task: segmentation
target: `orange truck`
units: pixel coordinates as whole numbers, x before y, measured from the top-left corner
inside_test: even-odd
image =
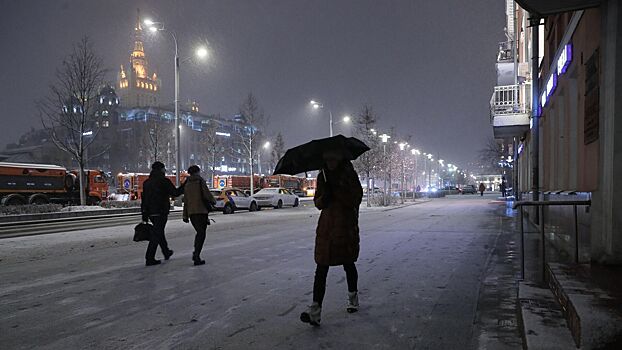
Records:
[[[250,190],[250,175],[219,175],[214,177],[213,184],[213,188],[217,189],[228,188],[236,188],[244,190]],[[254,189],[260,189],[266,186],[262,186],[262,179],[259,175],[254,175]]]
[[[70,171],[61,166],[55,165],[0,162],[0,204],[6,205],[43,204],[51,203],[78,204],[80,200],[78,170]],[[85,170],[85,192],[88,204],[96,204],[107,198],[109,188],[104,173],[99,170]]]
[[[287,175],[274,175],[270,176],[266,176],[265,181],[266,187],[280,187],[292,190],[302,190],[303,186],[303,180],[305,179],[299,177]]]
[[[143,188],[144,181],[148,179],[149,175],[148,173],[119,173],[117,176],[117,195],[128,195],[128,200],[139,200],[142,198]],[[180,182],[183,183],[188,176],[187,172],[180,173]],[[175,175],[165,175],[174,185],[176,179]]]

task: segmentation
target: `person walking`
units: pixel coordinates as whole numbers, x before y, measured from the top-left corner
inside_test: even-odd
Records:
[[[153,227],[150,238],[145,257],[147,266],[152,266],[162,263],[154,258],[159,244],[166,261],[173,255],[173,251],[169,248],[165,236],[165,228],[170,210],[170,198],[180,196],[183,192],[183,185],[178,188],[165,176],[166,172],[165,165],[157,160],[152,165],[149,177],[143,184],[143,190],[141,204],[142,219],[145,223],[149,221],[153,222]]]
[[[363,194],[362,188],[357,174],[349,160],[344,160],[343,153],[336,151],[330,151],[323,154],[325,168],[318,173],[317,184],[317,189],[314,196],[314,204],[321,212],[316,231],[314,258],[317,263],[313,288],[313,302],[300,316],[301,321],[316,326],[320,325],[322,304],[325,295],[327,274],[330,266],[343,266],[347,277],[348,293],[346,310],[350,313],[358,311],[359,305],[357,284],[359,279],[355,263],[358,259],[360,247],[359,242],[358,212]]]
[[[198,165],[193,165],[188,168],[189,178],[185,181],[184,192],[183,221],[187,223],[191,222],[196,232],[194,243],[194,251],[192,257],[195,265],[204,265],[205,261],[200,258],[200,254],[206,237],[206,231],[207,227],[210,223],[208,215],[211,207],[217,203],[210,191],[205,181],[200,175],[200,169]]]
[[[485,185],[482,183],[480,183],[479,188],[478,188],[480,193],[480,197],[481,195],[482,197],[485,190]]]
[[[506,185],[505,181],[502,181],[499,187],[500,187],[500,189],[502,197],[506,197]]]

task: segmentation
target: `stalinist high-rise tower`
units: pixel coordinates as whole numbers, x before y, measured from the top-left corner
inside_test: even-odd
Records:
[[[154,71],[150,77],[148,64],[144,48],[142,28],[139,11],[137,9],[137,16],[134,31],[134,45],[131,53],[129,66],[125,67],[121,65],[118,77],[117,88],[121,106],[130,108],[135,107],[140,107],[157,106],[159,103],[159,95],[161,83]]]

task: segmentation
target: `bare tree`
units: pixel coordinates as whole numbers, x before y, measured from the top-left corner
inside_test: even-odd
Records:
[[[146,150],[147,160],[146,164],[149,165],[156,161],[163,161],[167,156],[167,152],[169,145],[173,140],[173,128],[170,124],[162,122],[159,118],[159,108],[157,114],[154,118],[149,117],[142,134],[142,145]]]
[[[251,92],[247,96],[240,107],[241,122],[236,129],[236,133],[239,140],[243,147],[243,154],[249,163],[250,188],[252,194],[254,191],[254,165],[258,148],[258,144],[261,137],[261,129],[264,125],[265,119],[263,111],[260,108],[256,98]]]
[[[81,205],[86,205],[84,174],[85,165],[89,159],[97,157],[99,155],[87,155],[87,150],[94,142],[100,129],[101,121],[96,112],[98,103],[99,88],[103,85],[106,72],[101,59],[92,49],[92,45],[88,37],[84,37],[81,41],[73,46],[73,51],[63,62],[61,67],[56,71],[55,82],[51,85],[49,95],[38,103],[42,122],[44,127],[50,134],[52,140],[58,148],[72,156],[78,164],[79,168],[80,200]]]
[[[367,207],[371,206],[370,197],[373,192],[373,183],[372,179],[376,168],[379,163],[379,139],[375,130],[377,119],[372,107],[369,105],[364,105],[354,122],[355,126],[355,134],[358,138],[369,146],[370,150],[361,155],[354,163],[354,165],[358,172],[364,176],[367,184]]]
[[[210,183],[213,184],[215,173],[215,169],[220,158],[225,155],[225,146],[221,136],[217,135],[218,125],[214,120],[210,120],[206,127],[201,134],[200,142],[202,147],[203,153],[207,161],[208,168],[210,172]]]
[[[271,167],[273,170],[276,166],[276,165],[285,152],[285,145],[283,137],[281,132],[278,132],[275,138],[274,145],[271,151]]]
[[[505,156],[502,144],[494,138],[491,137],[486,140],[484,147],[479,151],[479,156],[480,164],[483,165],[486,172],[497,173],[502,173],[502,168],[500,164],[500,160],[505,157]]]

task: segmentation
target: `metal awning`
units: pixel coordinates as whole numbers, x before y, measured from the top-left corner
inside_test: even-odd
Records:
[[[602,0],[515,0],[521,7],[529,12],[543,17],[546,16],[564,12],[574,11],[588,8],[600,6]]]

